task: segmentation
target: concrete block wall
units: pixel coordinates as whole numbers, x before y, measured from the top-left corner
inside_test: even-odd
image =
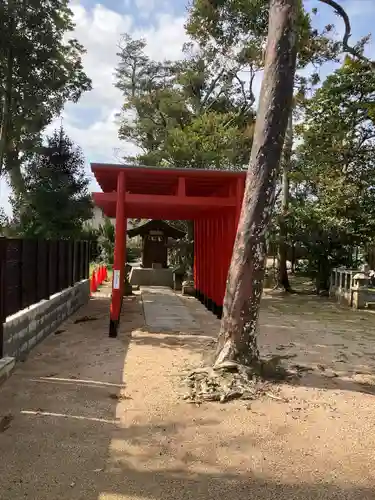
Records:
[[[82,306],[88,302],[90,294],[90,284],[89,280],[82,280],[82,281],[67,289],[54,295],[48,300],[44,300],[25,309],[8,318],[4,326],[4,341],[3,348],[4,356],[12,357],[19,359],[29,352],[33,347],[57,329],[61,323]]]

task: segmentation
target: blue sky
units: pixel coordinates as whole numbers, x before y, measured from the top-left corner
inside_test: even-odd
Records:
[[[68,104],[64,112],[64,125],[68,133],[75,142],[82,147],[87,161],[87,171],[91,179],[91,190],[97,189],[96,183],[92,178],[88,162],[118,162],[126,154],[134,152],[134,145],[118,141],[117,136],[118,126],[115,121],[115,116],[121,107],[122,102],[121,93],[113,87],[113,74],[116,63],[116,46],[122,33],[127,32],[136,37],[145,37],[148,43],[147,49],[149,56],[158,59],[175,59],[181,56],[181,46],[187,38],[183,28],[186,16],[186,0],[104,0],[100,3],[90,0],[71,0],[71,6],[76,20],[76,29],[74,34],[87,50],[84,60],[85,68],[93,83],[93,91],[84,95],[78,104]],[[341,4],[346,8],[352,23],[353,41],[373,31],[375,15],[375,0],[341,0]],[[343,30],[343,25],[340,19],[335,16],[329,7],[321,4],[316,0],[305,0],[307,8],[318,7],[319,13],[315,20],[317,28],[330,23],[335,24],[339,37]],[[9,212],[8,198],[10,193],[6,183],[3,178],[0,182],[0,204]],[[375,59],[375,46],[373,41],[368,48],[368,55]],[[333,68],[327,64],[322,73],[328,74]],[[48,128],[53,129],[56,123]]]

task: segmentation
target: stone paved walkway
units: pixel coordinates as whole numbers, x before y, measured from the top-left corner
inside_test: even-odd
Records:
[[[179,296],[170,289],[165,287],[141,287],[141,292],[145,317],[146,328],[150,332],[177,332],[182,331],[186,332],[190,330],[193,331],[199,329],[199,325],[195,320]]]

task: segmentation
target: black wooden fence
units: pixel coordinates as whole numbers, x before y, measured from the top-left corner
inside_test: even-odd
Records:
[[[71,241],[63,240],[59,241],[45,240],[17,239],[0,238],[0,352],[2,348],[2,325],[6,317],[11,315],[21,310],[69,287],[81,280],[89,277],[90,248],[88,241]]]

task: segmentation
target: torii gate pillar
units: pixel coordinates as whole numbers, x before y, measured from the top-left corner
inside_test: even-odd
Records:
[[[117,337],[118,326],[119,324],[122,305],[124,289],[125,269],[126,243],[126,234],[127,220],[125,212],[125,197],[126,191],[125,172],[119,171],[117,179],[117,189],[116,212],[114,260],[112,284],[112,295],[110,311],[110,316],[109,337]]]

